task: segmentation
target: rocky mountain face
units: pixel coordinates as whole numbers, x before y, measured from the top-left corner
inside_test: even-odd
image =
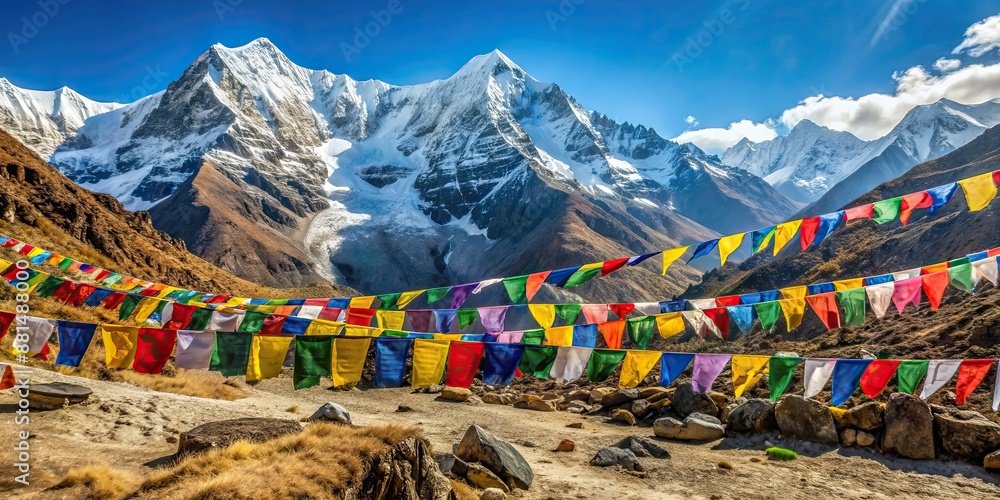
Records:
[[[835,131],[804,120],[791,129],[787,135],[760,143],[753,143],[745,139],[721,154],[722,163],[746,170],[765,179],[779,191],[795,201],[811,204],[802,214],[810,215],[834,211],[881,183],[897,177],[919,163],[942,156],[967,143],[989,128],[1000,123],[1000,99],[973,105],[965,105],[944,99],[933,104],[917,107],[910,111],[888,135],[872,141],[863,141],[847,132]]]
[[[51,162],[82,185],[114,195],[131,209],[149,209],[155,225],[187,242],[191,250],[236,273],[269,284],[294,285],[321,276],[374,293],[501,276],[665,248],[725,232],[757,228],[785,218],[799,207],[757,176],[724,164],[693,146],[673,144],[646,127],[620,123],[584,108],[557,85],[538,82],[498,51],[474,58],[450,78],[413,86],[397,86],[298,67],[267,40],[260,39],[240,48],[213,46],[162,92],[92,118],[53,153]],[[667,295],[695,271],[679,266],[673,280],[638,279],[633,292]]]

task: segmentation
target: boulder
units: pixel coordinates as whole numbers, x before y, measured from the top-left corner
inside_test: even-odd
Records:
[[[467,431],[455,451],[457,457],[467,462],[477,462],[481,463],[498,476],[504,483],[513,488],[529,489],[533,480],[533,471],[520,453],[511,445],[478,426],[473,425]]]
[[[474,486],[481,489],[494,488],[498,489],[506,493],[510,491],[506,484],[490,470],[486,467],[478,463],[470,463],[465,474],[465,478]]]
[[[639,395],[638,390],[633,388],[634,389],[624,389],[616,391],[605,396],[601,399],[600,404],[606,408],[616,407],[630,402],[639,399]]]
[[[557,410],[557,402],[554,400],[537,400],[535,401],[529,402],[527,408],[531,410],[548,412],[552,412]]]
[[[564,439],[557,445],[554,451],[559,452],[572,452],[575,448],[575,444],[572,440]]]
[[[934,411],[934,424],[943,450],[953,457],[980,463],[990,453],[1000,448],[1000,426],[985,417],[978,412],[948,409],[941,411]]]
[[[265,442],[286,435],[301,432],[302,426],[297,422],[292,420],[268,418],[242,418],[236,419],[212,422],[200,425],[186,432],[181,433],[178,442],[178,449],[175,457],[180,458],[192,454],[217,448],[224,448],[240,440],[255,443]]]
[[[351,417],[347,409],[336,403],[328,402],[323,405],[306,420],[311,421],[325,421],[349,425],[352,425]]]
[[[586,402],[589,400],[591,392],[587,390],[583,389],[578,389],[569,393],[564,396],[564,401],[579,401]]]
[[[650,404],[647,400],[643,399],[638,399],[633,401],[630,407],[630,412],[636,417],[640,419],[645,417],[650,411]]]
[[[815,400],[796,395],[790,395],[781,399],[775,406],[775,417],[781,433],[789,437],[806,441],[830,444],[839,444],[839,439],[834,420],[830,410],[823,404]]]
[[[594,405],[596,404],[600,404],[603,398],[608,395],[616,391],[616,389],[609,387],[597,387],[591,391],[588,400],[588,404]]]
[[[486,393],[481,398],[484,403],[488,404],[505,405],[509,405],[515,402],[517,398],[514,394],[508,393]]]
[[[911,459],[935,459],[934,417],[928,404],[917,397],[904,393],[892,393],[884,411],[885,427],[882,438],[882,447],[884,451],[896,454]]]
[[[774,411],[775,403],[766,399],[751,399],[735,408],[729,413],[727,421],[727,429],[732,432],[758,434],[777,430],[778,426]]]
[[[679,385],[674,392],[671,401],[671,408],[679,417],[684,418],[693,413],[700,413],[713,416],[719,415],[719,407],[709,395],[696,393],[693,389],[692,382],[688,381]]]
[[[495,488],[486,488],[482,493],[479,498],[481,500],[507,500],[507,494],[503,490]]]
[[[841,418],[841,425],[867,431],[873,431],[882,428],[884,411],[881,404],[875,401],[869,401],[846,411]]]
[[[696,441],[713,441],[722,438],[725,434],[725,426],[716,418],[712,416],[698,413],[692,413],[682,422],[670,417],[658,419],[654,422],[653,429],[656,436],[669,439]]]
[[[561,409],[574,413],[583,413],[591,411],[593,407],[585,402],[578,400],[574,400],[560,405]]]
[[[992,471],[996,471],[1000,470],[1000,449],[991,453],[984,458],[983,464],[985,469]]]
[[[51,383],[29,383],[27,399],[29,408],[33,410],[52,410],[61,408],[67,405],[79,404],[87,400],[93,392],[90,388],[79,385],[59,382]]]
[[[865,447],[871,446],[876,440],[875,436],[865,431],[857,431],[856,436],[856,441],[857,445]]]
[[[636,423],[636,419],[634,415],[627,410],[621,409],[614,409],[610,414],[610,421],[617,422],[621,422],[631,426],[634,426]]]
[[[639,398],[646,399],[650,399],[654,397],[659,396],[658,401],[659,398],[666,397],[671,391],[670,389],[660,386],[651,386],[647,387],[643,387],[638,389]]]
[[[599,450],[589,463],[593,466],[607,467],[610,466],[620,466],[627,470],[632,470],[639,471],[643,470],[635,454],[631,450],[614,447],[606,447]]]
[[[446,386],[441,393],[440,398],[446,400],[460,402],[464,402],[470,399],[473,395],[470,389],[464,388]]]
[[[854,446],[857,441],[857,430],[851,428],[847,428],[842,430],[840,434],[840,441],[842,445],[847,446]]]
[[[630,436],[613,445],[615,447],[629,450],[638,457],[666,458],[670,458],[669,452],[650,439],[645,437],[634,436]]]
[[[528,409],[530,404],[524,401],[517,401],[511,406],[516,409]]]

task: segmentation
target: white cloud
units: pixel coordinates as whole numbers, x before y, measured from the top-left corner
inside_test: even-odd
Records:
[[[959,54],[967,51],[968,54],[973,57],[979,57],[987,53],[996,48],[1000,48],[1000,15],[995,15],[970,26],[966,31],[962,43],[952,50],[952,54]]]
[[[944,73],[956,70],[961,66],[961,60],[956,59],[939,58],[934,64],[934,68],[940,72]]]
[[[754,142],[761,142],[777,138],[777,133],[771,124],[765,123],[755,123],[749,120],[742,120],[732,123],[727,128],[709,128],[684,132],[672,140],[681,143],[690,142],[709,153],[719,152],[735,144],[744,138]]]
[[[697,126],[699,122],[698,121],[694,116],[690,115],[686,117],[684,121],[688,124],[692,126]]]

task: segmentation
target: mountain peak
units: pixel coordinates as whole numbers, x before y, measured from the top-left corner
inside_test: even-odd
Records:
[[[276,45],[267,38],[265,37],[259,37],[241,46],[233,47],[229,47],[219,43],[212,45],[212,49],[218,49],[230,52],[242,52],[250,50],[271,50],[280,52]]]
[[[520,78],[526,76],[526,73],[515,63],[498,49],[495,49],[489,53],[476,56],[471,59],[456,72],[455,76],[486,73],[494,76],[509,72],[515,76]]]

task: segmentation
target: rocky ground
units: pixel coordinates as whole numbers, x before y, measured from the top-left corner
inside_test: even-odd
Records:
[[[497,392],[477,390],[483,397],[471,395],[463,402],[447,400],[440,394],[413,391],[408,388],[336,391],[317,387],[295,392],[286,375],[248,388],[249,397],[235,401],[220,401],[156,392],[129,384],[76,378],[45,371],[35,371],[36,382],[67,381],[92,387],[94,395],[84,404],[31,415],[32,486],[15,490],[12,451],[0,466],[0,489],[19,498],[65,498],[66,491],[49,489],[71,469],[97,462],[147,475],[176,451],[180,433],[207,422],[251,416],[304,420],[328,400],[348,408],[356,426],[384,422],[414,425],[422,429],[439,455],[453,450],[474,424],[512,445],[534,471],[530,489],[513,491],[510,496],[525,498],[750,498],[829,496],[848,498],[893,498],[914,496],[979,498],[1000,495],[1000,477],[983,469],[982,463],[947,459],[915,460],[880,451],[880,442],[857,447],[860,431],[878,438],[889,431],[885,425],[861,431],[874,425],[856,415],[821,413],[825,406],[814,407],[818,426],[799,429],[807,439],[831,441],[827,445],[785,437],[769,427],[777,423],[785,433],[795,432],[781,422],[781,411],[773,422],[744,408],[743,425],[761,424],[763,434],[747,435],[728,434],[716,440],[723,421],[733,428],[731,416],[712,421],[710,400],[721,415],[730,402],[706,398],[689,398],[705,413],[692,415],[639,419],[636,426],[610,420],[606,408],[591,415],[566,411],[535,411],[508,405],[483,403]],[[11,390],[0,394],[0,412],[8,423],[0,428],[0,442],[12,443],[18,427],[11,424],[16,403]],[[556,401],[555,406],[566,405],[565,397],[581,388],[547,392],[523,384],[517,392],[536,393],[524,401]],[[770,460],[763,449],[773,445],[794,450],[800,458],[789,461]],[[669,392],[646,388],[646,401],[658,394],[677,407],[681,385]],[[596,467],[601,455],[625,456],[620,466]],[[849,428],[854,430],[855,446],[832,444]],[[669,458],[641,456],[649,443],[669,453]],[[622,453],[602,450],[634,435],[640,439],[622,444]],[[681,441],[678,436],[691,437],[695,431],[711,441]],[[625,398],[621,393],[608,392],[600,398]],[[830,436],[830,419],[839,420]],[[572,441],[572,451],[553,451],[568,448],[565,440]],[[638,399],[621,403],[631,409]],[[656,437],[671,432],[675,439]],[[969,415],[958,415],[951,420],[961,421]],[[519,401],[524,395],[510,396]]]

